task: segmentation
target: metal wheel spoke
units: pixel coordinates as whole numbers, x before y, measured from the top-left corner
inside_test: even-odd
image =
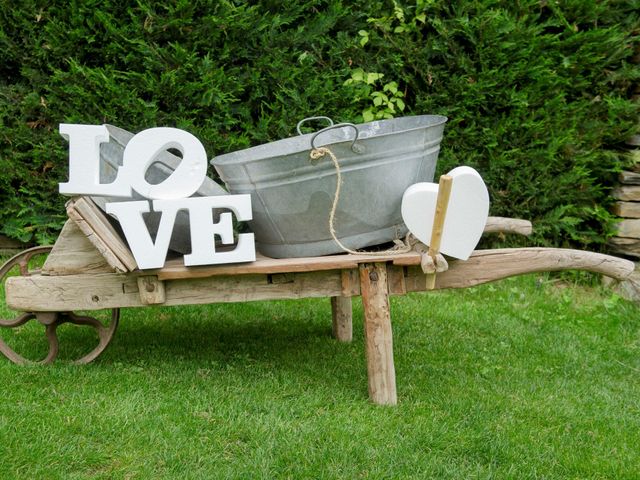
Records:
[[[44,359],[39,361],[34,361],[26,358],[19,354],[12,348],[0,337],[0,352],[12,362],[19,365],[40,364],[47,364],[52,362],[56,358],[58,351],[58,340],[55,331],[55,323],[46,327],[45,335],[49,343],[49,349],[48,353]],[[9,322],[3,322],[2,326],[9,328],[14,328],[22,325],[33,319],[36,319],[36,314],[28,312],[22,315],[11,325],[4,324]]]
[[[30,320],[36,318],[35,314],[31,312],[25,312],[17,317],[13,320],[8,320],[0,319],[0,327],[11,328],[15,328],[25,324]]]
[[[104,351],[111,341],[118,326],[120,313],[119,309],[113,309],[112,311],[111,320],[108,327],[105,326],[95,318],[90,317],[78,316],[70,312],[73,317],[76,317],[70,322],[80,325],[89,325],[94,327],[98,333],[99,339],[98,346],[94,348],[91,352],[73,362],[75,364],[88,364],[100,355]]]
[[[56,331],[57,327],[60,324],[56,322],[46,326],[45,334],[49,343],[49,351],[47,355],[43,360],[37,363],[45,364],[49,364],[53,362],[56,358],[58,354],[59,350],[59,343]]]

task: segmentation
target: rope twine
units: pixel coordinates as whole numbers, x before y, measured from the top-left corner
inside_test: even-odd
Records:
[[[329,217],[329,230],[332,238],[345,252],[356,255],[375,255],[384,256],[411,252],[419,242],[415,239],[411,233],[408,233],[404,241],[398,238],[394,239],[395,246],[389,249],[382,251],[359,251],[348,248],[338,239],[335,228],[335,217],[340,197],[342,181],[342,175],[338,160],[333,152],[328,147],[321,147],[311,150],[310,155],[311,160],[318,160],[325,156],[329,156],[336,170],[336,186],[332,206]]]

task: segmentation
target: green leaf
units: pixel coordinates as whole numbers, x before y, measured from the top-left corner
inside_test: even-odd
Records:
[[[397,82],[393,81],[394,82],[390,82],[384,85],[383,89],[384,91],[388,91],[394,94],[398,91],[398,86]]]
[[[359,68],[354,70],[351,73],[351,77],[353,81],[358,82],[362,82],[364,79],[364,73],[363,69]]]
[[[370,85],[372,85],[378,80],[382,78],[383,78],[384,74],[372,72],[366,74],[366,83]]]
[[[362,112],[363,121],[365,122],[369,122],[374,120],[376,118],[375,117],[371,109],[367,109],[363,111]]]

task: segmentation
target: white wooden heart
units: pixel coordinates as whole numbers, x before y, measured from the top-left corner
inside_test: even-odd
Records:
[[[479,173],[471,167],[463,166],[454,169],[448,173],[452,178],[452,187],[443,229],[440,252],[446,255],[463,260],[467,260],[477,245],[485,227],[489,210],[489,196],[486,186]],[[430,244],[438,191],[438,184],[432,183],[418,183],[409,187],[403,195],[401,211],[404,222],[413,235],[426,245]]]

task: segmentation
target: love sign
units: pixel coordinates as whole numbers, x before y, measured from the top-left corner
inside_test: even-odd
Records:
[[[216,251],[215,236],[219,237],[222,244],[234,245],[232,214],[240,221],[252,220],[251,195],[235,195],[191,197],[206,180],[207,156],[204,147],[196,137],[185,131],[173,128],[151,128],[134,135],[125,147],[122,162],[113,181],[109,183],[100,183],[100,144],[110,141],[106,126],[67,124],[60,124],[59,132],[69,143],[69,182],[59,184],[60,193],[66,195],[84,195],[118,197],[131,199],[134,191],[148,200],[127,201],[105,204],[105,211],[118,219],[133,255],[140,269],[161,268],[165,262],[178,210],[188,211],[191,242],[191,253],[184,256],[184,264],[190,266],[255,261],[255,245],[253,233],[239,234],[235,248],[222,252]],[[152,184],[145,179],[147,171],[161,153],[170,149],[178,150],[182,156],[182,160],[174,171],[160,183]],[[156,239],[152,239],[142,215],[152,211],[161,213]],[[230,210],[219,214],[219,221],[214,222],[214,210]]]

